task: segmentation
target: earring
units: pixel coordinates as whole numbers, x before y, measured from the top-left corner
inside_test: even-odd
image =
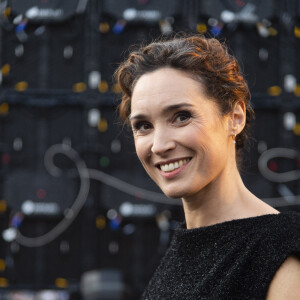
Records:
[[[236,145],[236,134],[233,134],[232,137],[234,145],[235,143]]]

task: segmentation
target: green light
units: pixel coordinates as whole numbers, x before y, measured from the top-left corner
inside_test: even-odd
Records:
[[[102,156],[99,161],[101,167],[107,167],[110,163],[110,159],[106,156]]]

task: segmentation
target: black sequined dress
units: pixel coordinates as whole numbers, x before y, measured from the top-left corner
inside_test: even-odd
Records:
[[[272,214],[242,219],[238,219],[195,229],[189,229],[183,224],[175,230],[171,244],[149,284],[142,296],[142,300],[186,300],[209,299],[265,299],[269,285],[275,273],[287,257],[295,253],[300,259],[300,214],[293,212],[285,212],[278,214]]]

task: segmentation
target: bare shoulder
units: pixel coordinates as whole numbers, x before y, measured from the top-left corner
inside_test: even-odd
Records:
[[[295,255],[291,255],[293,256],[288,257],[277,271],[275,275],[270,284],[267,295],[266,300],[288,299],[292,300],[300,299],[300,284],[299,286],[300,278],[300,261]]]

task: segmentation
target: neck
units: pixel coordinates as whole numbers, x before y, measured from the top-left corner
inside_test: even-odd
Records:
[[[270,213],[274,213],[278,212],[254,196],[244,185],[237,168],[233,168],[231,171],[219,176],[216,180],[205,187],[197,194],[190,197],[182,198],[187,228],[188,229],[211,225],[227,221]]]

